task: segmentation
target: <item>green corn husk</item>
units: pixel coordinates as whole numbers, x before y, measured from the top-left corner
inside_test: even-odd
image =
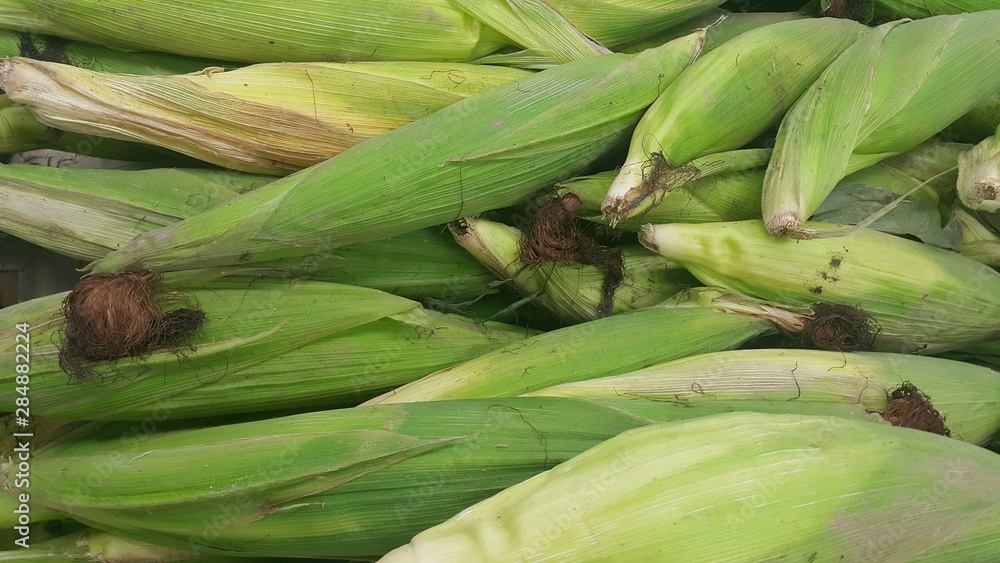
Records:
[[[744,32],[782,22],[809,18],[810,16],[794,12],[730,12],[720,9],[715,9],[696,16],[656,35],[636,42],[631,42],[620,51],[627,53],[635,53],[657,46],[685,35],[694,29],[707,28],[706,43],[703,49],[703,54],[733,39]]]
[[[689,165],[699,170],[698,177],[658,196],[658,203],[637,217],[618,222],[615,227],[638,232],[644,224],[653,223],[729,221],[756,218],[760,216],[759,203],[764,171],[771,153],[769,149],[746,149],[724,152],[693,160]],[[590,221],[606,224],[610,221],[600,217],[601,205],[618,171],[608,171],[596,175],[577,178],[559,184],[559,194],[574,193],[584,202],[579,215]]]
[[[954,213],[961,226],[963,238],[960,250],[961,254],[966,257],[996,268],[1000,268],[1000,236],[978,221],[976,217],[960,208],[955,208]]]
[[[1000,125],[1000,90],[992,96],[961,117],[949,126],[946,132],[957,140],[969,143],[977,143],[994,134],[996,130]]]
[[[207,321],[191,340],[192,349],[156,348],[145,357],[96,362],[91,373],[69,375],[60,368],[59,357],[63,319],[61,304],[66,294],[58,294],[9,307],[1,312],[5,370],[1,378],[7,385],[0,393],[0,410],[13,411],[17,395],[14,365],[16,323],[29,323],[31,347],[31,414],[51,418],[139,420],[153,416],[156,420],[352,405],[392,388],[531,336],[535,332],[497,323],[478,324],[460,317],[423,310],[418,303],[371,289],[329,283],[300,281],[189,278],[163,281],[166,290],[177,293],[206,313]]]
[[[0,218],[0,230],[48,249],[80,260],[93,261],[128,244],[137,234],[173,224],[236,199],[240,194],[263,186],[274,178],[227,171],[191,169],[120,170],[81,170],[23,165],[0,166],[0,204],[6,211]],[[364,286],[415,299],[431,298],[448,303],[479,297],[494,276],[439,229],[422,229],[387,239],[345,246],[339,249],[297,258],[229,267],[228,274],[307,279]]]
[[[0,63],[0,86],[12,100],[27,105],[42,123],[56,128],[161,146],[216,165],[247,172],[282,175],[322,162],[363,141],[415,121],[453,103],[505,83],[525,78],[530,73],[515,69],[456,63],[288,63],[250,66],[230,71],[210,70],[187,75],[153,76],[107,74],[54,63],[15,58]]]
[[[602,214],[612,218],[612,224],[631,217],[654,205],[659,195],[672,190],[698,176],[698,170],[686,165],[695,158],[742,147],[778,123],[785,112],[835,58],[852,44],[867,28],[853,21],[827,18],[782,22],[745,32],[701,57],[664,90],[636,126],[625,162],[611,186],[602,205]]]
[[[966,207],[974,210],[994,213],[1000,210],[1000,126],[994,135],[985,139],[967,151],[962,153],[958,157],[958,171],[957,190],[959,198]]]
[[[912,148],[934,135],[1000,89],[1000,43],[996,40],[1000,22],[1000,10],[966,15],[942,16],[906,23],[896,21],[871,30],[833,63],[787,114],[779,129],[774,155],[769,165],[762,198],[763,214],[769,234],[802,237],[812,236],[801,227],[845,175]]]
[[[392,405],[321,412],[193,430],[175,430],[155,420],[125,424],[86,426],[64,433],[56,443],[33,444],[30,492],[33,506],[57,509],[85,523],[120,536],[171,547],[245,556],[322,557],[360,559],[377,557],[409,540],[414,534],[501,490],[552,467],[621,432],[656,421],[681,419],[732,410],[707,404],[702,408],[682,408],[655,401],[619,400],[597,402],[560,398],[512,398]],[[10,486],[15,468],[5,467],[9,493],[20,492]]]
[[[1000,457],[984,448],[910,429],[825,417],[733,413],[634,429],[609,440],[555,468],[512,487],[415,536],[411,542],[379,560],[383,563],[454,561],[505,562],[537,561],[614,562],[628,563],[664,560],[689,561],[990,561],[1000,538],[1000,517],[994,492],[1000,484]]]
[[[456,242],[466,249],[501,280],[509,280],[518,292],[527,296],[537,295],[536,303],[549,311],[565,323],[581,323],[599,318],[606,272],[596,266],[556,263],[539,266],[527,266],[519,260],[524,234],[516,228],[488,220],[469,218],[452,225],[451,230]],[[622,249],[624,279],[614,291],[611,314],[618,314],[658,304],[680,291],[698,283],[684,269],[638,246]]]
[[[776,333],[779,322],[782,329],[796,322],[795,315],[782,311],[776,311],[755,303],[715,303],[719,296],[695,292],[664,304],[551,331],[502,348],[469,361],[440,371],[367,401],[364,405],[471,398],[504,397],[515,396],[562,383],[585,380],[619,374],[657,363],[698,354],[734,348],[756,337]]]
[[[723,223],[648,225],[639,237],[644,245],[681,264],[705,284],[719,286],[762,299],[793,305],[805,305],[816,302],[848,304],[862,308],[878,322],[883,332],[875,340],[876,351],[930,354],[958,348],[1000,337],[1000,274],[959,254],[864,228],[848,237],[806,240],[772,239],[758,220]],[[810,223],[806,226],[819,232],[845,228],[839,225]]]
[[[895,20],[904,18],[919,19],[942,15],[969,13],[1000,9],[1000,4],[995,0],[872,0],[873,15],[879,21]]]
[[[1000,373],[990,369],[962,362],[930,357],[880,353],[849,353],[808,350],[765,349],[725,351],[684,358],[622,375],[559,385],[526,394],[530,396],[553,396],[587,398],[612,397],[632,397],[657,400],[672,400],[687,404],[702,401],[786,401],[791,405],[802,406],[801,414],[810,414],[810,404],[816,402],[844,402],[862,405],[867,412],[885,415],[892,391],[909,382],[929,397],[934,407],[942,416],[952,437],[977,444],[985,444],[1000,431]]]
[[[20,0],[19,4],[45,26],[41,32],[64,37],[69,33],[76,39],[126,50],[155,51],[248,62],[379,60],[440,60],[463,61],[488,53],[510,42],[445,0],[389,0],[376,3],[339,0],[269,1],[252,0],[222,3],[149,1],[138,4],[115,0]]]
[[[142,235],[126,247],[93,264],[93,271],[99,273],[141,268],[159,271],[230,265],[248,251],[258,260],[303,256],[320,249],[376,240],[518,203],[540,189],[581,172],[621,143],[657,92],[653,85],[669,82],[698,52],[704,33],[698,33],[636,56],[608,55],[562,65],[455,103],[421,120],[369,140],[332,159],[247,194],[233,202],[176,225]]]

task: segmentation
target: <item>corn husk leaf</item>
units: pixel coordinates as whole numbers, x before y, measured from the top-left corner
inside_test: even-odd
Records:
[[[183,157],[177,153],[149,146],[91,135],[69,133],[43,125],[36,118],[26,106],[13,102],[5,96],[0,95],[0,154],[11,154],[44,149],[57,150],[101,158],[108,158],[116,160],[152,161],[172,160]]]
[[[731,40],[744,32],[780,22],[809,18],[804,14],[793,12],[732,12],[722,9],[713,9],[693,17],[649,38],[637,41],[633,38],[620,52],[636,53],[662,44],[687,34],[694,29],[707,28],[706,43],[703,53],[706,53]]]
[[[444,66],[440,63],[299,63],[255,65],[230,71],[207,70],[187,75],[161,76],[114,75],[53,63],[16,58],[0,64],[0,85],[12,100],[29,106],[42,123],[60,129],[161,146],[223,167],[247,172],[282,175],[319,163],[365,140],[415,121],[462,99],[510,81],[526,77],[526,71],[455,63]]]
[[[644,245],[683,265],[704,284],[719,286],[761,299],[802,306],[817,302],[847,304],[863,309],[881,326],[881,332],[874,341],[876,351],[930,354],[963,347],[1000,337],[1000,274],[986,266],[955,253],[866,228],[848,237],[800,240],[770,238],[759,220],[722,223],[651,225],[645,228],[640,238]],[[810,223],[808,227],[820,231],[843,229],[840,225]]]
[[[498,2],[485,2],[473,0],[451,0],[451,3],[470,14],[480,21],[510,38],[516,43],[544,56],[557,63],[563,63],[609,53],[610,51],[583,33],[547,2],[543,0],[509,0]]]
[[[941,15],[971,13],[999,9],[1000,5],[994,0],[873,0],[874,16],[881,21],[906,18],[917,19]]]
[[[180,74],[196,72],[209,67],[237,68],[235,64],[214,59],[186,57],[160,52],[133,52],[118,50],[95,44],[77,41],[68,41],[63,38],[44,35],[39,35],[37,31],[30,33],[18,33],[0,30],[0,58],[21,57],[65,64],[98,72],[149,75]]]
[[[687,404],[703,401],[785,401],[793,405],[803,404],[801,414],[810,414],[808,403],[816,402],[843,402],[862,405],[868,413],[885,413],[893,390],[908,382],[927,395],[943,417],[951,436],[968,442],[984,444],[1000,431],[1000,372],[962,362],[930,357],[880,353],[849,353],[805,350],[765,349],[727,351],[683,358],[621,375],[559,385],[526,394],[530,396],[556,396],[586,398],[625,397],[678,401]]]
[[[155,51],[248,62],[383,60],[465,61],[490,52],[509,42],[446,0],[389,0],[377,3],[360,3],[341,0],[273,1],[251,0],[235,3],[214,4],[149,1],[138,4],[115,0],[21,0],[21,4],[37,19],[54,28],[49,34],[65,36],[62,30],[69,30],[79,39],[124,50]]]
[[[0,0],[0,25],[5,30],[30,33],[41,33],[58,36],[70,39],[81,39],[74,32],[51,21],[46,17],[29,9],[22,0]]]
[[[32,413],[38,416],[67,419],[160,420],[335,406],[354,404],[386,390],[525,338],[535,332],[496,323],[478,324],[464,318],[423,310],[418,303],[371,289],[330,283],[257,279],[212,279],[203,275],[164,281],[167,289],[206,312],[207,321],[191,341],[192,348],[156,348],[144,357],[97,362],[92,377],[81,381],[64,372],[59,365],[59,347],[63,339],[62,293],[34,300],[3,309],[3,334],[10,337],[4,357],[14,361],[16,322],[30,325]],[[1,408],[13,411],[17,395],[13,365],[6,364],[7,391],[0,392]]]
[[[845,175],[917,146],[1000,89],[1000,48],[992,38],[1000,27],[1000,10],[967,15],[941,16],[907,23],[893,22],[873,29],[835,61],[791,109],[782,122],[762,195],[764,216],[769,232],[776,235],[811,236],[799,228]]]
[[[625,49],[621,48],[680,24],[699,14],[710,11],[722,3],[718,0],[673,0],[666,2],[655,0],[548,0],[549,3],[584,33],[610,49],[623,52],[636,53],[644,49]],[[649,41],[645,48],[656,47],[708,25],[719,18],[715,17],[702,25],[690,25],[674,36],[656,41]]]
[[[962,255],[996,268],[1000,268],[1000,236],[976,218],[976,216],[957,206],[954,211],[962,231],[962,244],[960,250]]]
[[[929,245],[950,250],[958,250],[962,245],[962,231],[958,220],[953,218],[942,226],[938,208],[913,198],[907,198],[898,204],[890,211],[869,225],[870,229],[900,235],[910,235]],[[878,212],[898,198],[898,194],[880,187],[864,184],[849,184],[841,183],[832,190],[830,194],[813,215],[813,221],[837,224],[856,225]]]
[[[956,141],[968,143],[977,143],[994,134],[996,130],[1000,125],[1000,90],[986,100],[952,123],[943,133]]]
[[[616,223],[616,228],[638,232],[646,223],[703,222],[759,218],[759,203],[764,170],[772,152],[767,149],[745,149],[718,153],[693,160],[688,166],[695,171],[693,179],[659,195],[655,205],[636,217]],[[574,193],[584,202],[578,215],[590,221],[606,224],[611,221],[600,216],[602,203],[618,171],[609,171],[595,175],[576,178],[559,184],[559,194]]]

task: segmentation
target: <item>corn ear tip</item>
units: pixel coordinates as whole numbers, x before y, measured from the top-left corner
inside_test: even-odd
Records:
[[[656,241],[655,236],[655,227],[651,224],[643,224],[639,233],[639,242],[646,248],[651,251],[659,254],[659,246]]]
[[[801,238],[802,228],[801,229],[802,221],[795,212],[785,211],[774,214],[766,221],[765,226],[768,233],[771,237],[784,237]]]

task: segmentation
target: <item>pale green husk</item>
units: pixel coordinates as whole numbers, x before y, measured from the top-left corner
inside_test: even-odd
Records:
[[[278,63],[254,65],[227,71],[218,67],[191,74],[146,76],[98,72],[67,65],[15,57],[0,63],[0,87],[12,100],[28,106],[41,123],[58,129],[163,147],[222,167],[254,173],[284,175],[321,162],[363,141],[417,120],[460,100],[508,82],[526,78],[528,71],[459,63],[407,62],[331,63]]]
[[[706,405],[698,408],[679,408],[663,402],[627,400],[597,402],[560,398],[511,398],[392,405],[321,412],[192,430],[174,429],[157,419],[64,431],[55,443],[32,443],[31,491],[33,506],[60,510],[83,522],[124,537],[200,552],[265,556],[361,559],[378,557],[472,504],[554,466],[626,430],[658,421],[676,420],[733,410],[731,406]],[[4,463],[8,488],[17,468]]]
[[[955,253],[865,228],[847,237],[800,240],[770,237],[759,220],[737,222],[646,226],[640,238],[643,244],[684,266],[705,284],[720,286],[766,300],[795,305],[807,305],[814,302],[839,303],[860,307],[877,321],[883,330],[874,342],[877,351],[929,354],[959,348],[1000,337],[1000,275],[985,265]],[[810,222],[807,227],[818,232],[841,230],[844,226]]]
[[[610,397],[629,397],[676,401],[687,404],[709,401],[749,401],[786,401],[793,413],[798,405],[802,414],[810,414],[811,404],[817,402],[860,404],[868,413],[885,413],[892,391],[908,381],[930,398],[933,405],[943,417],[952,437],[977,444],[985,444],[1000,431],[1000,372],[968,363],[930,357],[882,353],[849,353],[794,349],[763,349],[726,351],[683,358],[621,375],[559,385],[526,394],[530,396],[557,396],[587,398]]]
[[[812,236],[801,227],[845,175],[917,146],[1000,90],[1000,10],[971,14],[935,17],[911,22],[895,21],[871,30],[833,62],[783,119],[765,181],[762,199],[763,215],[770,234],[800,237]]]
[[[1000,514],[995,493],[1000,483],[1000,457],[984,448],[919,431],[826,417],[732,413],[635,429],[613,438],[565,463],[463,511],[445,523],[418,534],[410,543],[381,559],[383,563],[454,561],[505,562],[538,561],[615,562],[682,561],[970,561],[991,559],[1000,538]]]

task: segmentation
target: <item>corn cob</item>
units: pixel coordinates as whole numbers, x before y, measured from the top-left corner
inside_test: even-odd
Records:
[[[868,312],[881,325],[882,332],[875,341],[876,351],[930,354],[966,346],[1000,336],[1000,275],[986,266],[958,254],[867,229],[845,238],[825,238],[803,241],[769,238],[760,221],[646,226],[640,237],[641,243],[684,266],[704,284],[720,286],[755,297],[798,306],[816,302],[853,304]],[[820,232],[843,228],[836,225],[811,223],[807,226]]]
[[[954,213],[962,227],[963,239],[960,251],[963,256],[996,268],[1000,267],[1000,236],[981,223],[971,214],[960,208],[955,208]]]
[[[28,323],[31,328],[31,405],[33,415],[56,418],[140,420],[148,416],[163,419],[335,406],[359,402],[391,388],[530,336],[534,332],[497,323],[478,324],[459,317],[424,310],[412,301],[361,287],[303,281],[289,284],[280,280],[207,280],[202,276],[179,281],[175,275],[164,287],[182,303],[193,303],[208,316],[205,324],[190,342],[191,346],[159,346],[138,357],[86,362],[81,366],[64,360],[68,338],[64,333],[62,293],[4,308],[2,333],[10,338],[3,356],[13,361],[15,323]],[[6,390],[0,391],[1,409],[13,411],[16,395],[15,369],[5,370]]]
[[[592,265],[554,263],[540,266],[529,266],[521,262],[520,256],[524,234],[516,228],[492,221],[469,218],[451,226],[455,240],[487,267],[501,280],[510,280],[519,293],[526,295],[537,295],[537,304],[550,311],[563,322],[572,323],[584,322],[598,318],[604,295],[605,271]],[[696,284],[696,280],[680,267],[640,247],[623,249],[624,278],[613,294],[613,315],[658,304],[681,290]]]
[[[138,4],[121,1],[66,0],[21,0],[20,4],[34,17],[51,29],[42,32],[66,37],[66,29],[78,39],[125,50],[156,51],[248,62],[377,60],[440,60],[463,61],[495,50],[509,41],[460,10],[447,0],[389,0],[376,3],[339,0],[271,1],[250,0],[224,3],[148,1]]]
[[[669,86],[649,109],[634,130],[626,161],[611,186],[602,206],[602,214],[611,218],[613,224],[635,215],[654,205],[658,197],[697,177],[700,171],[686,164],[700,156],[740,148],[777,123],[785,112],[831,62],[867,28],[849,20],[827,19],[807,19],[779,23],[745,32],[702,57]]]
[[[209,554],[366,559],[379,556],[404,543],[421,530],[441,522],[467,506],[553,466],[621,432],[657,420],[680,420],[715,410],[681,409],[660,402],[623,400],[598,403],[564,398],[514,398],[392,405],[321,412],[191,430],[174,429],[159,420],[84,427],[63,433],[56,441],[33,445],[30,494],[34,507],[56,509],[84,523],[127,538]],[[16,468],[4,467],[8,493],[20,492],[10,485]]]
[[[615,227],[636,232],[646,223],[695,222],[726,221],[759,218],[759,204],[764,172],[771,151],[767,149],[746,149],[724,152],[693,160],[689,165],[699,170],[698,178],[680,185],[678,189],[659,194],[656,206],[649,209],[639,217],[618,222]],[[579,214],[588,220],[603,223],[609,222],[599,216],[602,202],[617,172],[612,171],[573,179],[559,185],[559,194],[574,193],[584,202]]]
[[[862,405],[867,412],[880,414],[888,419],[897,413],[889,411],[893,391],[908,382],[927,395],[947,426],[951,436],[968,442],[984,444],[1000,431],[1000,372],[962,362],[930,357],[880,353],[846,353],[810,350],[765,349],[725,351],[684,358],[621,375],[558,385],[525,395],[589,398],[628,396],[688,403],[703,401],[784,401],[803,407],[799,414],[810,414],[810,404],[816,402],[845,402]],[[935,426],[943,421],[931,419],[926,421]]]
[[[992,212],[1000,211],[1000,126],[996,133],[958,156],[958,174],[957,189],[959,197],[963,204],[973,210]]]
[[[172,224],[235,199],[241,193],[258,188],[274,178],[234,172],[192,169],[124,170],[80,170],[10,164],[0,168],[0,201],[6,212],[0,219],[0,229],[40,246],[80,260],[95,260],[125,245],[138,234]],[[228,267],[227,274],[316,280],[364,286],[415,299],[431,298],[447,303],[477,298],[494,276],[461,248],[447,235],[426,228],[387,239],[346,246],[337,250],[291,259]]]
[[[635,56],[609,55],[566,64],[499,87],[449,106],[421,120],[369,140],[332,159],[247,194],[233,202],[166,229],[149,232],[93,265],[93,272],[110,272],[142,268],[161,271],[235,264],[248,251],[257,261],[306,255],[327,248],[380,239],[517,203],[551,183],[577,174],[618,145],[656,94],[656,85],[670,81],[696,55],[704,33],[696,34]]]
[[[358,143],[411,122],[469,96],[529,75],[521,70],[453,63],[445,69],[438,63],[309,63],[254,65],[226,72],[205,71],[197,74],[166,76],[113,75],[52,63],[16,58],[0,63],[0,86],[13,100],[29,106],[41,122],[57,128],[161,146],[224,167],[248,172],[284,175],[326,160]]]
[[[795,315],[780,311],[762,310],[757,304],[749,304],[750,311],[737,310],[713,303],[713,296],[699,294],[679,303],[664,304],[551,331],[508,346],[464,363],[440,371],[367,401],[364,405],[471,398],[514,396],[566,382],[579,381],[623,373],[656,363],[697,354],[734,348],[755,337],[776,333],[776,317]]]
[[[800,227],[826,198],[832,188],[847,174],[913,148],[947,126],[1000,89],[1000,45],[996,40],[1000,22],[1000,10],[966,15],[942,16],[907,23],[895,22],[875,28],[841,55],[799,100],[782,121],[764,186],[762,205],[767,231],[773,235],[812,236]]]
[[[553,469],[510,488],[417,535],[407,544],[379,560],[383,563],[450,561],[512,562],[516,561],[641,562],[669,559],[679,561],[963,561],[990,560],[1000,537],[1000,518],[995,491],[1000,482],[1000,457],[983,448],[919,431],[828,417],[735,413],[632,429],[595,447]]]

